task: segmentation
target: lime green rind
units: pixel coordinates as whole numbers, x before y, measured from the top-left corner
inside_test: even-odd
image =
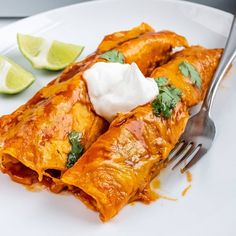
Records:
[[[30,58],[29,53],[20,45],[25,44],[21,41],[23,41],[23,37],[25,36],[29,36],[27,35],[22,34],[18,33],[17,33],[17,41],[18,47],[23,56],[29,61],[33,68],[38,69],[44,69],[41,67],[37,67],[31,59],[31,56]],[[38,38],[36,37],[30,36],[32,38]]]
[[[27,52],[30,56],[35,57],[39,54],[40,50],[40,48],[42,45],[44,40],[42,38],[18,33],[17,36],[17,40],[19,44],[19,45],[23,46],[22,49]]]
[[[48,53],[47,60],[49,64],[54,66],[57,67],[57,68],[62,66],[63,65],[67,65],[76,60],[76,59],[82,53],[83,47],[79,45],[69,44],[64,43],[54,40],[56,41],[53,41],[52,45]]]
[[[31,85],[35,80],[34,76],[29,72],[24,69],[20,66],[10,59],[4,56],[0,56],[0,61],[7,61],[10,65],[11,63],[11,67],[6,76],[5,81],[6,88],[0,88],[0,93],[3,94],[15,94],[19,93],[23,91]]]
[[[17,94],[24,91],[25,90],[32,85],[35,80],[36,79],[32,80],[32,82],[22,89],[18,90],[11,90],[13,91],[9,90],[2,90],[0,87],[0,94],[13,95]]]
[[[31,64],[35,69],[44,69],[54,71],[62,70],[63,69],[72,63],[80,56],[84,49],[84,46],[77,45],[64,43],[56,40],[52,42],[52,45],[48,52],[46,60],[48,62],[44,64],[39,64],[34,61],[33,58],[34,57],[38,55],[40,51],[40,47],[41,47],[45,39],[32,36],[20,34],[18,32],[17,36],[17,40],[19,49],[24,56]],[[24,45],[30,44],[30,40],[35,41],[33,40],[37,40],[38,50],[34,47],[32,46],[33,50],[28,50],[32,52],[33,53],[27,52],[27,48],[30,48],[30,46],[25,48]],[[29,41],[25,43],[24,38]]]
[[[83,46],[78,46],[82,49],[80,49],[80,53],[77,54],[71,61],[59,66],[56,66],[52,64],[46,65],[42,67],[43,66],[38,66],[36,65],[32,66],[36,69],[44,69],[48,70],[55,71],[61,70],[65,68],[71,64],[76,61],[76,59],[80,56],[83,51],[85,47]]]

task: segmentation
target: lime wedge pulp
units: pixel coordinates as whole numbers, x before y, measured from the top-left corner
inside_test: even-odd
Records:
[[[64,68],[73,62],[82,52],[84,48],[83,46],[65,43],[54,40],[55,41],[50,41],[43,38],[26,35],[17,33],[18,46],[23,55],[30,61],[34,68],[41,69],[56,70],[60,70]]]
[[[35,79],[31,73],[27,71],[17,64],[11,60],[5,57],[1,56],[0,57],[0,93],[5,94],[15,94],[20,92],[24,90],[32,84],[35,80]]]

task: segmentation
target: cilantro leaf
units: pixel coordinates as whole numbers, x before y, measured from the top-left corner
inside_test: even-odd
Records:
[[[164,86],[168,85],[168,79],[164,77],[157,77],[159,78],[155,78],[155,82],[157,83],[158,87]]]
[[[185,61],[184,61],[179,64],[179,69],[184,76],[188,78],[195,84],[196,84],[197,87],[200,88],[202,83],[200,76],[197,70],[189,63]]]
[[[124,64],[124,57],[123,53],[120,52],[115,49],[108,51],[104,53],[100,56],[101,58],[105,59],[110,62],[117,62],[123,64]]]
[[[161,115],[166,118],[168,118],[171,116],[173,109],[180,100],[181,92],[181,90],[172,86],[168,85],[168,79],[166,78],[160,77],[156,79],[155,80],[159,87],[159,94],[156,98],[152,103],[152,106],[154,115],[158,116]]]
[[[83,153],[84,149],[81,143],[82,134],[78,132],[74,131],[71,131],[68,136],[70,144],[71,144],[71,150],[69,154],[68,153],[67,164],[67,168],[71,168],[73,166]]]

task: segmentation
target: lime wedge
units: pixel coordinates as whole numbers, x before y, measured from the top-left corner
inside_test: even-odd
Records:
[[[64,68],[74,61],[80,55],[84,48],[84,47],[78,45],[70,44],[65,43],[54,40],[55,41],[50,41],[42,38],[33,36],[20,34],[18,32],[17,39],[19,48],[23,55],[30,61],[34,68],[41,69],[56,70],[60,70]]]
[[[20,92],[24,90],[32,84],[35,80],[35,79],[32,74],[25,70],[17,64],[11,60],[5,57],[1,56],[0,57],[0,93],[5,94],[15,94]]]

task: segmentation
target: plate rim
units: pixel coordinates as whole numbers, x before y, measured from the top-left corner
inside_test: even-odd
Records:
[[[69,11],[71,11],[69,9],[75,7],[77,8],[79,4],[84,5],[85,5],[89,8],[91,8],[93,4],[97,2],[98,4],[99,0],[95,2],[89,2],[73,4],[65,7],[61,7],[53,10],[43,12],[27,18],[18,21],[7,26],[2,28],[3,29],[16,31],[16,26],[24,26],[25,23],[30,21],[31,19],[35,20],[39,19],[43,16],[49,16],[55,12],[55,14],[60,14],[64,11],[62,9],[68,8],[68,12]],[[199,5],[201,6],[197,9],[205,9],[211,8],[211,12],[215,12],[217,13],[212,13],[217,15],[219,11],[219,15],[222,15],[222,17],[227,17],[229,20],[229,15],[231,18],[232,14],[223,11],[210,7],[199,4],[192,3],[173,0],[147,0],[147,2],[163,2],[164,4],[167,2],[173,2],[173,4],[177,3],[178,6],[188,6],[190,7],[194,5]],[[115,224],[118,226],[122,226],[123,232],[125,233],[129,233],[129,230],[127,230],[126,225],[124,228],[123,223],[119,222],[121,218],[118,218],[117,222],[115,219]],[[114,2],[122,2],[122,0],[100,0],[101,5],[102,4],[106,4],[103,2],[109,2],[107,1]],[[18,184],[16,187],[14,184],[13,189],[14,187],[14,194],[15,192],[16,194],[15,189],[17,189]],[[18,186],[24,191],[27,192],[22,186]],[[108,231],[104,231],[103,235],[107,235],[108,233],[107,234]],[[48,226],[44,229],[49,233]],[[32,201],[36,201],[37,197],[34,198],[34,200],[32,196]],[[152,217],[152,214],[146,214],[151,217]],[[127,0],[131,2],[136,0]],[[29,231],[25,233],[27,234],[26,235],[31,232]],[[157,209],[153,205],[152,208]],[[41,231],[37,231],[37,235]],[[29,197],[31,200],[31,197],[29,193]],[[92,234],[91,232],[91,235],[95,235],[96,233]],[[63,233],[64,231],[65,230],[63,226]],[[86,211],[90,211],[87,208]],[[84,233],[84,230],[80,231]],[[80,220],[78,224],[80,225]],[[114,229],[112,224],[112,229]],[[108,225],[108,229],[109,231],[109,226]],[[1,30],[0,28],[0,32],[2,32]],[[133,214],[135,214],[135,210]],[[73,227],[73,231],[74,233],[74,229]],[[55,196],[52,195],[54,198]],[[142,214],[141,211],[140,214]],[[82,217],[84,217],[83,214]],[[22,232],[21,229],[20,232]],[[61,13],[59,12],[62,11]],[[97,215],[96,218],[97,220]],[[96,224],[97,226],[97,221]],[[93,224],[88,224],[91,225]],[[132,235],[134,234],[129,234]],[[186,234],[181,234],[184,235]],[[51,196],[51,192],[50,195]]]
[[[6,30],[8,30],[8,28],[14,27],[15,24],[19,24],[21,25],[29,21],[33,18],[40,18],[41,16],[53,14],[64,10],[64,9],[68,9],[80,6],[86,5],[103,4],[107,2],[120,2],[123,0],[90,0],[86,2],[82,2],[68,5],[69,6],[64,6],[53,9],[46,11],[41,12],[31,16],[18,20],[0,28],[0,32]],[[181,5],[185,5],[202,8],[216,13],[217,14],[223,15],[224,17],[231,18],[234,16],[230,13],[220,9],[202,4],[193,2],[189,2],[184,0],[145,0],[150,2],[152,2],[151,1],[163,3],[169,3]],[[137,1],[135,0],[129,0],[128,1],[133,2],[137,3]]]

